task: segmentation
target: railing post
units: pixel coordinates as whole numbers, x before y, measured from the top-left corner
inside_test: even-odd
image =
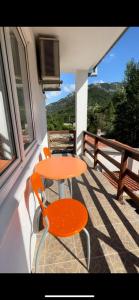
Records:
[[[119,178],[118,185],[117,196],[118,202],[119,200],[122,204],[123,203],[123,199],[124,183],[125,175],[127,167],[128,159],[128,154],[126,150],[122,151],[121,163],[120,168]]]
[[[95,142],[94,147],[95,145],[94,152],[94,169],[96,169],[97,164],[97,160],[98,146],[98,139],[99,138],[95,137]]]

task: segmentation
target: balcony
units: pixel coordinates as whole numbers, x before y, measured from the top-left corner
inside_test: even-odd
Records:
[[[139,160],[139,152],[134,149],[106,140],[86,132],[87,126],[88,78],[90,68],[97,66],[102,59],[125,31],[127,27],[68,27],[23,27],[19,28],[1,27],[0,32],[0,40],[1,44],[0,59],[2,89],[0,94],[1,126],[1,150],[0,207],[0,273],[26,273],[35,272],[32,262],[38,243],[43,231],[41,219],[39,229],[35,228],[34,214],[38,215],[29,179],[33,172],[35,166],[41,158],[43,147],[49,146],[53,151],[53,155],[77,155],[86,161],[88,166],[87,172],[81,176],[73,179],[73,196],[86,205],[89,215],[88,227],[91,237],[91,264],[89,273],[115,273],[120,272],[135,273],[139,272],[139,252],[138,247],[139,219],[137,206],[139,202],[139,197],[126,183],[126,178],[131,179],[136,182],[138,188],[139,178],[138,173],[127,167],[127,160]],[[46,104],[38,76],[35,39],[40,35],[57,36],[60,42],[60,65],[61,73],[76,73],[75,92],[75,122],[76,131],[64,132],[47,132]],[[49,235],[41,254],[38,271],[42,273],[87,272],[86,251],[86,242],[83,234],[65,239],[57,239]],[[46,191],[47,201],[51,202],[58,198],[58,189],[57,182],[48,181]],[[114,161],[114,158],[101,147],[101,143],[113,148],[115,152],[114,156],[118,155],[119,159]],[[104,161],[107,160],[116,167],[116,175]],[[69,182],[65,181],[66,196],[69,197]],[[130,199],[124,200],[125,193],[135,201],[135,205],[131,203]],[[114,186],[106,176],[107,172]],[[34,224],[34,232],[31,231]],[[24,115],[25,120],[21,119]]]
[[[138,273],[139,269],[139,260],[138,262],[139,252],[138,248],[139,244],[139,239],[138,235],[139,231],[139,212],[135,204],[131,206],[131,201],[124,197],[118,201],[117,198],[117,190],[103,174],[100,170],[95,170],[93,161],[86,155],[80,156],[87,164],[88,168],[86,173],[79,177],[73,179],[73,198],[78,199],[88,208],[89,218],[87,228],[90,234],[91,240],[91,261],[89,273]],[[43,273],[88,273],[87,267],[86,238],[83,233],[82,233],[70,238],[56,238],[50,235],[48,237],[42,251],[39,264],[38,272]],[[47,198],[50,203],[58,198],[58,187],[56,182],[48,181],[48,187],[46,191]],[[86,132],[84,135],[84,146],[88,143],[89,147],[93,146],[93,139],[87,142],[87,138],[90,134]],[[42,234],[43,230],[40,220],[40,228],[37,234],[36,250]],[[65,184],[65,196],[70,197],[68,180]],[[104,139],[103,142],[110,143],[108,140]],[[112,147],[119,146],[115,142]],[[63,155],[71,155],[73,154],[63,153]],[[85,153],[91,154],[88,149]],[[34,272],[34,265],[31,271]],[[114,162],[110,157],[110,159],[113,164]],[[62,154],[53,154],[57,156]],[[121,167],[119,163],[120,171]]]

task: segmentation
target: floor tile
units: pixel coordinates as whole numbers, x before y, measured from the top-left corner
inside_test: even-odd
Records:
[[[121,205],[116,199],[116,190],[109,182],[103,174],[93,169],[92,162],[85,158],[85,161],[88,162],[90,166],[86,172],[86,173],[72,180],[73,186],[73,198],[77,199],[85,205],[88,210],[89,215],[88,222],[86,227],[90,234],[91,250],[91,259],[89,273],[139,273],[139,215],[131,204],[124,200],[125,205]],[[43,273],[88,273],[87,266],[87,242],[85,233],[82,231],[81,233],[69,238],[62,238],[58,239],[50,235],[47,238],[42,248],[42,249],[39,261],[38,272]],[[46,196],[48,201],[48,205],[59,198],[58,193],[58,185],[57,181],[49,182],[46,182]],[[43,231],[43,227],[40,219],[40,227],[37,233],[36,250],[39,244]],[[69,181],[65,180],[65,197],[70,197]],[[34,272],[34,263],[31,271]]]

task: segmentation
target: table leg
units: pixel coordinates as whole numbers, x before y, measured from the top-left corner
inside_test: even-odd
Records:
[[[58,181],[59,195],[59,199],[64,198],[65,198],[64,189],[64,180],[60,180]]]
[[[72,178],[69,179],[70,187],[70,193],[72,199]]]

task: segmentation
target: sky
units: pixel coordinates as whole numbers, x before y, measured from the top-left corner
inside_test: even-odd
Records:
[[[124,78],[124,73],[126,66],[127,62],[132,59],[136,60],[134,61],[139,61],[139,27],[130,27],[114,46],[100,63],[97,68],[98,74],[97,76],[88,78],[88,84],[94,83],[113,82],[121,82]],[[46,98],[47,96],[46,105],[53,103],[63,98],[75,90],[75,74],[71,74],[71,73],[66,74],[62,73],[60,77],[63,82],[63,84],[61,84],[61,91],[46,92]]]

